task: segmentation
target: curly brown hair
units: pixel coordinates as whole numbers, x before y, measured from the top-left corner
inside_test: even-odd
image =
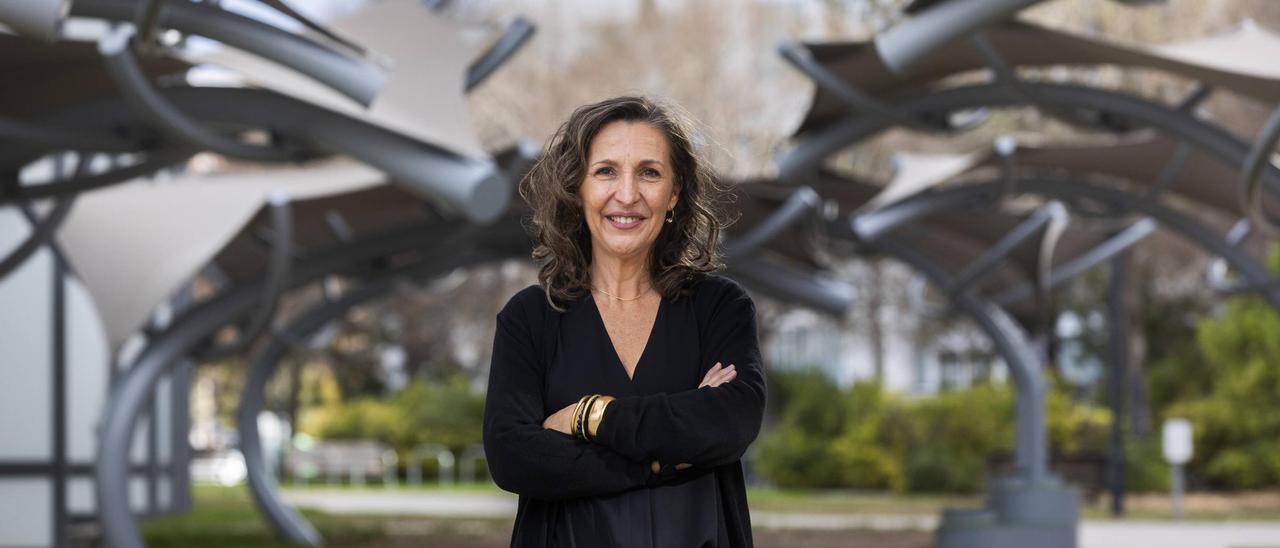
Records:
[[[548,301],[554,309],[564,311],[564,305],[585,295],[591,286],[591,242],[579,189],[585,177],[591,143],[602,128],[615,121],[645,122],[666,135],[678,198],[673,223],[664,223],[650,256],[650,273],[653,285],[665,299],[690,294],[692,284],[706,274],[724,268],[717,246],[724,225],[719,209],[726,195],[693,142],[693,123],[675,107],[663,105],[644,97],[624,96],[578,107],[550,139],[543,154],[519,185],[519,193],[532,210],[532,228],[538,243],[531,256],[540,264],[539,281],[546,291]]]

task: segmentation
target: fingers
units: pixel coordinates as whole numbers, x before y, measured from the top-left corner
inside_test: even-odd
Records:
[[[736,376],[736,370],[735,365],[731,364],[726,367],[721,367],[721,363],[717,362],[704,378],[702,383],[699,388],[706,386],[711,387],[715,387],[733,380]]]
[[[699,385],[699,388],[709,385],[712,381],[716,379],[718,375],[723,369],[720,363],[718,361],[704,376],[704,377]]]
[[[719,377],[713,386],[717,386],[728,382],[735,378],[737,373],[735,364],[731,364],[720,372]]]
[[[651,462],[651,469],[654,474],[660,473],[661,465],[659,461],[655,460]],[[686,463],[680,463],[675,466],[675,470],[684,470],[692,467],[692,464]]]

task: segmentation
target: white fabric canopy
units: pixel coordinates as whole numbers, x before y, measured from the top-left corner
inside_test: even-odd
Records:
[[[244,83],[268,89],[354,117],[420,140],[475,158],[486,156],[471,127],[464,98],[465,78],[468,67],[481,48],[483,36],[432,14],[419,0],[381,0],[358,12],[327,22],[326,27],[370,50],[378,63],[384,65],[389,73],[387,81],[368,109],[333,90],[289,68],[233,48],[196,48],[186,52],[181,59],[194,65],[211,64],[233,71]]]
[[[1153,53],[1172,60],[1265,79],[1280,80],[1280,63],[1275,62],[1280,58],[1280,36],[1259,27],[1252,19],[1243,21],[1234,31],[1216,36],[1147,48]]]
[[[295,200],[353,191],[385,182],[385,175],[365,165],[344,161],[313,167],[308,166],[218,175],[195,175],[167,181],[137,181],[80,195],[58,233],[58,240],[71,265],[90,292],[100,312],[112,348],[116,348],[145,323],[154,309],[207,264],[277,191]]]
[[[985,154],[975,152],[966,154],[944,154],[900,153],[894,154],[893,159],[896,169],[893,178],[884,189],[859,209],[866,211],[882,208],[944,183],[969,170],[983,161]]]

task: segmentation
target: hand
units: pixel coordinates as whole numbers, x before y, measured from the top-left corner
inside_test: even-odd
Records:
[[[652,473],[657,474],[660,472],[661,464],[656,460],[651,463],[651,467]],[[676,465],[676,470],[684,470],[693,466],[688,463],[681,463]]]
[[[578,402],[575,402],[558,411],[545,419],[543,425],[547,429],[552,429],[563,433],[567,435],[572,435],[572,429],[573,411]]]
[[[733,380],[736,376],[736,371],[735,367],[732,363],[727,367],[722,367],[721,363],[717,362],[706,374],[703,379],[698,388],[707,387],[715,387]]]

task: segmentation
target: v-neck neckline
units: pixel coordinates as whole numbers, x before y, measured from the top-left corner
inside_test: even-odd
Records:
[[[610,349],[617,366],[621,371],[622,375],[628,382],[633,383],[642,363],[652,347],[667,300],[660,295],[659,305],[644,346],[636,360],[635,364],[629,376],[612,338],[609,333],[601,312],[595,298],[594,294],[588,293],[591,300],[589,304],[597,321],[599,329]]]

